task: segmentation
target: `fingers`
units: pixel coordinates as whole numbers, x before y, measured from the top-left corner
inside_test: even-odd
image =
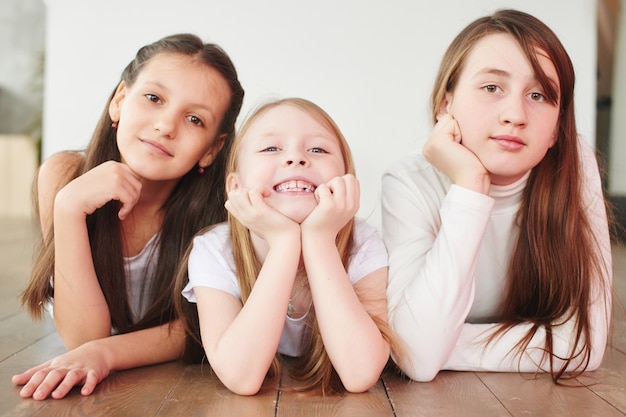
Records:
[[[81,385],[85,381],[80,394],[87,395],[92,393],[99,381],[97,377],[93,371],[89,372],[86,379],[84,376],[84,372],[79,370],[55,369],[43,369],[30,374],[30,371],[13,377],[13,382],[19,385],[21,381],[25,383],[19,394],[23,398],[32,398],[35,400],[44,400],[50,396],[55,399],[59,399],[64,397],[72,390],[74,386]],[[24,381],[25,377],[29,380]]]
[[[139,198],[142,186],[141,181],[132,170],[126,166],[124,166],[127,171],[127,174],[119,180],[119,194],[116,199],[121,202],[122,206],[117,216],[122,220],[130,213],[137,202]]]
[[[332,201],[333,207],[334,205],[336,210],[357,212],[360,204],[360,186],[358,180],[351,174],[347,174],[343,176],[334,178],[326,184],[318,186],[315,193],[318,204],[328,204]]]
[[[437,117],[437,123],[433,129],[433,136],[436,134],[442,134],[447,135],[451,138],[457,143],[461,143],[461,133],[460,128],[457,122],[452,115],[448,114],[439,114]]]
[[[87,376],[86,380],[81,389],[81,395],[82,395],[86,396],[92,394],[95,389],[95,388],[100,381],[95,372],[91,371],[90,371]]]

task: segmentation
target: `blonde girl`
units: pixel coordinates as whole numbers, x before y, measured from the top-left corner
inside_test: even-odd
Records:
[[[272,102],[261,107],[250,117],[236,137],[227,168],[227,182],[229,221],[213,228],[195,239],[189,258],[189,281],[182,292],[188,300],[197,303],[200,333],[208,361],[222,382],[235,393],[249,395],[257,393],[268,374],[275,375],[278,369],[277,355],[292,358],[290,369],[294,377],[302,382],[302,389],[321,388],[322,392],[340,391],[363,392],[376,383],[389,357],[390,335],[386,322],[387,253],[375,228],[353,218],[359,206],[359,189],[349,148],[338,127],[321,108],[304,99],[292,98]]]

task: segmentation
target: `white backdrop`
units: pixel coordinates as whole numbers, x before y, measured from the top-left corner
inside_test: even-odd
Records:
[[[319,104],[336,120],[352,147],[362,188],[362,204],[358,215],[379,226],[380,176],[393,160],[420,146],[430,130],[428,102],[433,79],[441,57],[452,38],[469,22],[499,8],[511,7],[529,12],[546,22],[558,35],[570,54],[577,73],[576,104],[579,130],[591,144],[595,143],[596,3],[592,0],[444,0],[424,2],[413,0],[323,0],[301,2],[290,0],[180,0],[175,2],[167,0],[44,0],[48,9],[46,57],[43,158],[61,150],[84,148],[122,70],[140,46],[172,33],[191,32],[222,46],[234,61],[247,94],[239,123],[251,108],[268,97],[302,96]]]

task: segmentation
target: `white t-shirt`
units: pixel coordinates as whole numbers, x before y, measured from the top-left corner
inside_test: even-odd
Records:
[[[529,173],[515,183],[505,186],[492,185],[488,196],[452,184],[451,180],[427,162],[422,155],[415,153],[404,157],[389,168],[382,178],[382,213],[383,237],[389,253],[388,303],[390,324],[407,345],[408,359],[399,364],[405,373],[415,380],[431,380],[440,369],[455,370],[533,372],[540,366],[544,371],[546,362],[542,359],[545,336],[544,328],[538,331],[518,363],[518,356],[509,354],[530,327],[530,323],[521,323],[486,348],[483,341],[497,329],[498,314],[497,309],[505,294],[506,272],[518,231],[515,220]],[[592,354],[588,369],[594,369],[600,364],[606,344],[610,307],[610,294],[602,292],[611,288],[611,256],[606,214],[597,164],[592,150],[583,140],[580,146],[584,183],[583,197],[599,244],[598,250],[607,264],[608,276],[602,277],[607,288],[594,287],[590,309]],[[553,328],[555,353],[568,357],[572,347],[574,319]],[[563,251],[568,245],[576,242],[564,242]],[[573,360],[573,369],[580,363]]]
[[[190,302],[196,302],[193,288],[198,287],[208,287],[224,291],[241,300],[241,294],[237,278],[228,223],[221,223],[202,235],[194,238],[193,245],[188,264],[189,282],[182,291],[183,296]],[[375,271],[388,265],[387,251],[376,229],[360,219],[354,222],[353,248],[347,269],[347,273],[353,285],[362,278]],[[302,338],[304,333],[306,316],[295,319],[287,317],[279,345],[278,352],[285,355],[298,357],[302,350]]]

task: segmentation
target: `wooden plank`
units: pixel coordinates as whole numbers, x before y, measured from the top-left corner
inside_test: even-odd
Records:
[[[186,366],[180,382],[172,391],[157,414],[157,416],[166,416],[204,417],[209,415],[213,417],[266,417],[275,416],[278,393],[278,388],[276,384],[267,383],[256,396],[241,396],[233,393],[224,386],[213,372],[208,364]]]
[[[626,416],[626,354],[611,348],[605,355],[602,366],[597,370],[593,372],[588,372],[577,378],[581,384],[585,385],[598,396],[602,398]]]
[[[26,312],[20,311],[0,321],[0,334],[5,336],[0,339],[0,361],[5,359],[42,338],[56,332],[54,325],[50,317],[41,322],[33,322]]]
[[[626,248],[622,245],[615,245],[613,248],[613,262],[614,306],[613,325],[610,344],[615,348],[626,354]]]
[[[296,385],[286,372],[282,374],[281,390],[276,417],[296,417],[303,416],[312,417],[316,416],[355,417],[376,417],[393,416],[393,410],[386,394],[385,388],[381,380],[367,392],[355,394],[348,393],[322,396],[316,393],[296,392],[288,388]]]
[[[532,374],[504,373],[482,373],[478,376],[513,416],[525,417],[530,415],[547,416],[587,417],[591,416],[608,417],[623,417],[624,415],[589,389],[575,381],[568,381],[572,386],[562,386],[554,384],[548,374],[540,374],[536,376]]]
[[[29,219],[24,219],[20,218],[14,219],[0,218],[0,253],[0,318],[6,318],[21,310],[21,306],[18,298],[20,294],[26,286],[30,272],[34,242],[34,229],[32,223]]]
[[[20,387],[14,385],[11,381],[11,377],[16,374],[21,373],[30,368],[40,364],[53,357],[66,351],[58,335],[54,332],[33,344],[22,349],[18,352],[0,362],[0,415],[5,416],[30,416],[34,414],[41,408],[46,406],[48,402],[35,401],[31,399],[22,399],[19,395]]]
[[[179,362],[170,362],[164,364],[144,367],[114,373],[102,382],[90,396],[81,396],[77,388],[71,391],[66,398],[59,400],[48,400],[44,402],[45,406],[39,409],[33,416],[49,417],[64,416],[142,417],[155,416],[168,396],[174,386],[178,384],[185,368]]]
[[[508,411],[502,406],[493,393],[488,390],[475,373],[467,372],[450,372],[444,371],[439,373],[433,381],[428,383],[420,383],[395,375],[384,377],[384,380],[390,400],[393,404],[396,417],[416,417],[420,416],[429,417],[442,417],[457,416],[470,417],[509,416]]]

